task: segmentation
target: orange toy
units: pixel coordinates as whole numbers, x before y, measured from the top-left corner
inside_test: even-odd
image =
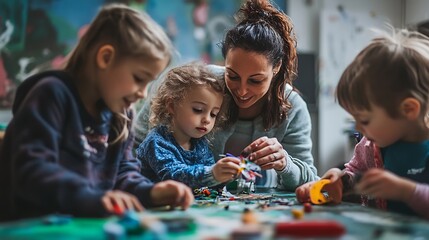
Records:
[[[310,190],[310,199],[311,203],[316,204],[324,204],[330,202],[332,199],[327,194],[322,192],[323,187],[327,184],[329,184],[331,181],[327,179],[321,179],[313,184]]]

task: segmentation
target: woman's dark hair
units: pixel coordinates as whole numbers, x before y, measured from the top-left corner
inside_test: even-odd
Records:
[[[281,64],[279,71],[273,78],[270,89],[268,93],[268,99],[265,106],[266,111],[262,112],[264,128],[268,129],[281,123],[287,116],[287,112],[292,107],[285,94],[285,85],[289,83],[292,87],[292,81],[296,78],[297,66],[296,39],[291,21],[285,13],[273,6],[269,0],[247,0],[241,7],[235,16],[238,24],[227,32],[224,40],[221,44],[222,53],[225,58],[230,49],[238,48],[264,55],[273,67]],[[231,104],[230,111],[230,123],[235,122],[238,118],[238,108],[235,104]]]

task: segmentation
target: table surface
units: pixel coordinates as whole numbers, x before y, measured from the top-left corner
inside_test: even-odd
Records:
[[[265,200],[249,200],[237,199],[233,201],[225,200],[196,200],[195,204],[186,211],[159,209],[147,210],[137,215],[145,223],[162,222],[169,222],[166,220],[192,220],[192,226],[182,231],[166,232],[161,239],[231,239],[232,232],[245,227],[241,220],[244,209],[250,210],[256,217],[258,223],[250,227],[253,228],[262,229],[262,238],[256,239],[274,239],[274,225],[283,222],[297,222],[318,220],[323,221],[335,221],[343,225],[346,230],[345,234],[335,239],[429,239],[429,222],[419,218],[415,218],[364,207],[357,204],[347,203],[336,205],[313,205],[311,212],[304,214],[303,218],[297,220],[293,216],[292,211],[303,209],[303,205],[297,203],[294,194],[268,189],[257,189],[255,196],[270,198]],[[107,225],[112,223],[117,224],[120,219],[115,216],[105,219],[93,219],[73,218],[58,216],[49,216],[42,218],[25,220],[0,224],[0,239],[104,239],[108,238],[104,229]],[[154,239],[152,234],[148,231],[127,235],[127,239]],[[266,203],[270,203],[268,208],[260,208]]]

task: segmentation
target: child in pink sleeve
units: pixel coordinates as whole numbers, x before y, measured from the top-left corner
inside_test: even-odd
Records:
[[[365,136],[356,146],[353,158],[347,163],[344,170],[334,168],[327,171],[322,178],[330,179],[331,183],[325,186],[323,190],[328,192],[334,203],[339,203],[347,193],[360,193],[362,204],[405,214],[416,215],[429,219],[429,211],[421,208],[429,203],[429,134],[428,121],[429,99],[429,38],[419,33],[403,29],[391,31],[394,34],[386,34],[372,40],[370,44],[362,50],[342,74],[336,89],[336,97],[340,105],[356,119],[356,129]],[[299,202],[308,202],[310,189],[314,182],[309,182],[297,188],[296,193]]]

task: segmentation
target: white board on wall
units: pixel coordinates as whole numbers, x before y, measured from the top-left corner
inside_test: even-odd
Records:
[[[379,15],[375,15],[370,12],[327,10],[321,11],[320,28],[320,50],[319,89],[319,171],[321,174],[328,169],[334,167],[343,162],[347,162],[350,156],[347,152],[349,148],[348,139],[345,130],[351,126],[347,119],[351,117],[336,103],[334,94],[336,85],[343,71],[353,59],[370,41],[376,35],[370,28],[387,29],[388,19]]]

